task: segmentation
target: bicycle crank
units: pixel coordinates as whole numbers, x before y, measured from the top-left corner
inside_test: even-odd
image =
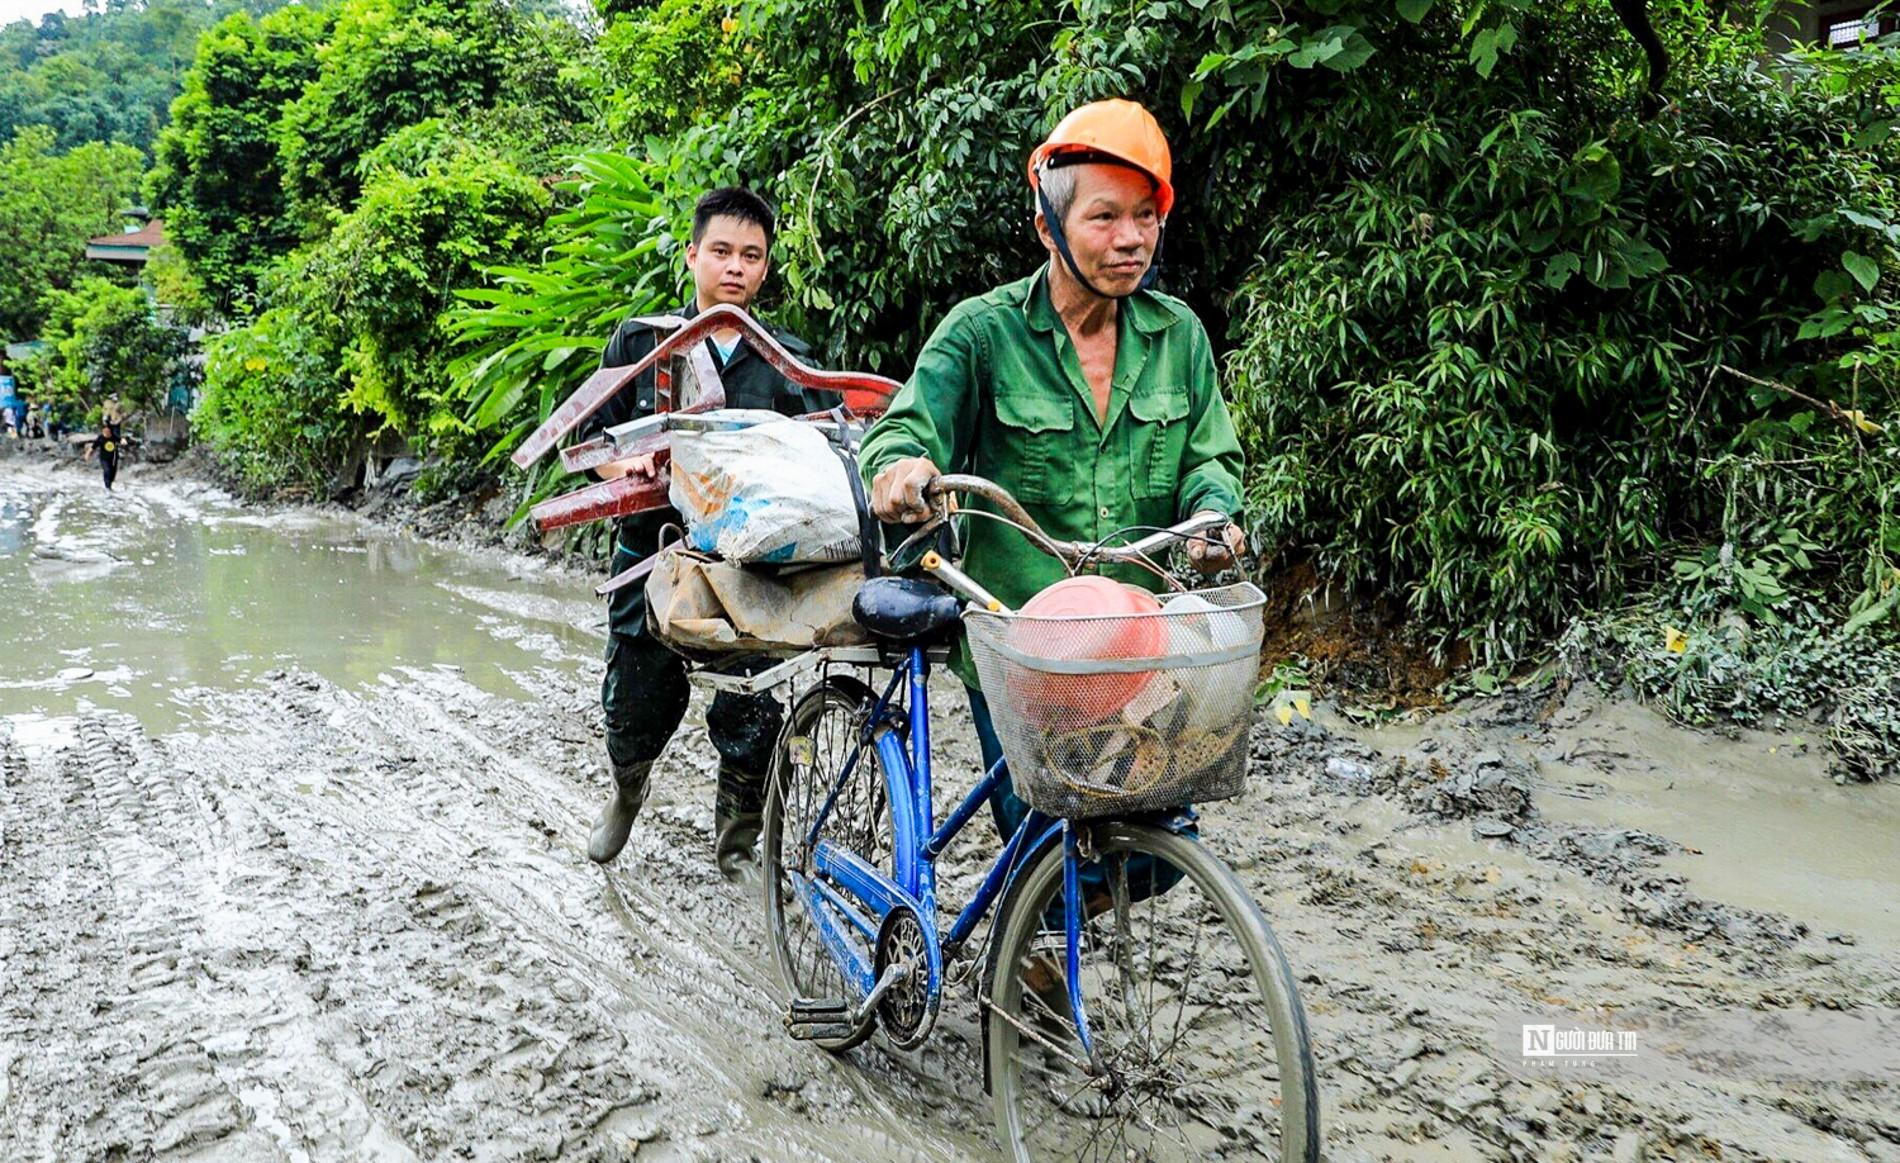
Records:
[[[930,980],[928,943],[921,922],[911,907],[900,905],[888,912],[880,931],[874,961],[880,986],[884,986],[891,970],[898,970],[897,978],[879,997],[874,993],[880,1027],[896,1050],[916,1049],[927,1039],[938,1013],[937,999]]]

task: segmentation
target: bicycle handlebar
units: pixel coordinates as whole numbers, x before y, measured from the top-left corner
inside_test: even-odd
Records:
[[[1197,539],[1224,527],[1230,522],[1225,515],[1214,513],[1200,514],[1122,546],[1107,546],[1096,543],[1060,541],[1050,537],[1007,490],[988,479],[968,474],[943,474],[931,480],[924,489],[927,499],[943,502],[956,493],[988,501],[1001,517],[1018,527],[1035,546],[1071,565],[1087,562],[1123,563],[1136,562],[1172,542]],[[948,506],[941,506],[917,536],[932,532],[948,518]]]

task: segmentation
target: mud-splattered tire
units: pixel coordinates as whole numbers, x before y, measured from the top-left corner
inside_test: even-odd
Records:
[[[790,997],[832,998],[853,996],[808,915],[795,899],[786,870],[810,871],[803,841],[877,699],[872,689],[854,677],[832,675],[801,697],[793,708],[775,750],[763,817],[762,852],[766,923],[781,981]],[[876,864],[887,862],[892,845],[883,774],[874,749],[866,746],[861,753],[850,781],[841,791],[821,835]],[[814,1041],[823,1048],[837,1053],[861,1043],[876,1027],[869,1021],[847,1038]]]
[[[1307,1028],[1293,973],[1261,912],[1230,869],[1198,841],[1152,827],[1106,822],[1090,829],[1105,886],[1091,891],[1082,954],[1083,1005],[1098,1053],[1120,1083],[1109,1088],[1093,1083],[1061,990],[1063,846],[1051,844],[1018,882],[1006,903],[987,990],[987,1065],[998,1135],[1006,1158],[1024,1163],[1058,1159],[1278,1159],[1286,1163],[1310,1163],[1320,1158],[1318,1092]],[[1143,863],[1162,860],[1184,874],[1171,888],[1143,897]]]

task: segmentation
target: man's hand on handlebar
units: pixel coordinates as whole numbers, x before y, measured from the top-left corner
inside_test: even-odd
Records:
[[[879,520],[893,524],[914,524],[930,518],[932,511],[925,491],[929,483],[942,473],[927,457],[912,457],[897,461],[878,474],[873,482],[870,501],[872,512]]]
[[[1205,537],[1196,538],[1188,542],[1187,550],[1190,561],[1202,574],[1211,575],[1231,566],[1245,551],[1246,543],[1244,531],[1238,524],[1230,523]],[[1212,510],[1196,513],[1196,517],[1210,514]]]

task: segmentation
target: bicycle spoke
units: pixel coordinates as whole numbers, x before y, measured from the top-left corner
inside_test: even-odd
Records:
[[[1167,866],[1153,850],[1108,846],[1086,872],[1095,905],[1081,932],[1079,984],[1099,1066],[1041,1052],[1010,1034],[999,1062],[999,1111],[1016,1110],[1007,1132],[1009,1157],[1033,1161],[1258,1159],[1270,1151],[1286,1124],[1274,1113],[1296,1096],[1272,1039],[1270,987],[1228,906],[1215,893],[1224,886],[1200,873],[1167,880]],[[1072,1019],[1054,1003],[1054,981],[1035,961],[1054,945],[1059,958],[1067,943],[1043,929],[1029,937],[1015,935],[1006,956],[1020,986],[1010,1014],[1043,1027],[1055,1019],[1072,1031]],[[1037,875],[1034,899],[1011,903],[1038,919],[1061,910],[1060,866],[1052,860]],[[1263,1124],[1243,1114],[1263,1094],[1273,1100]]]

